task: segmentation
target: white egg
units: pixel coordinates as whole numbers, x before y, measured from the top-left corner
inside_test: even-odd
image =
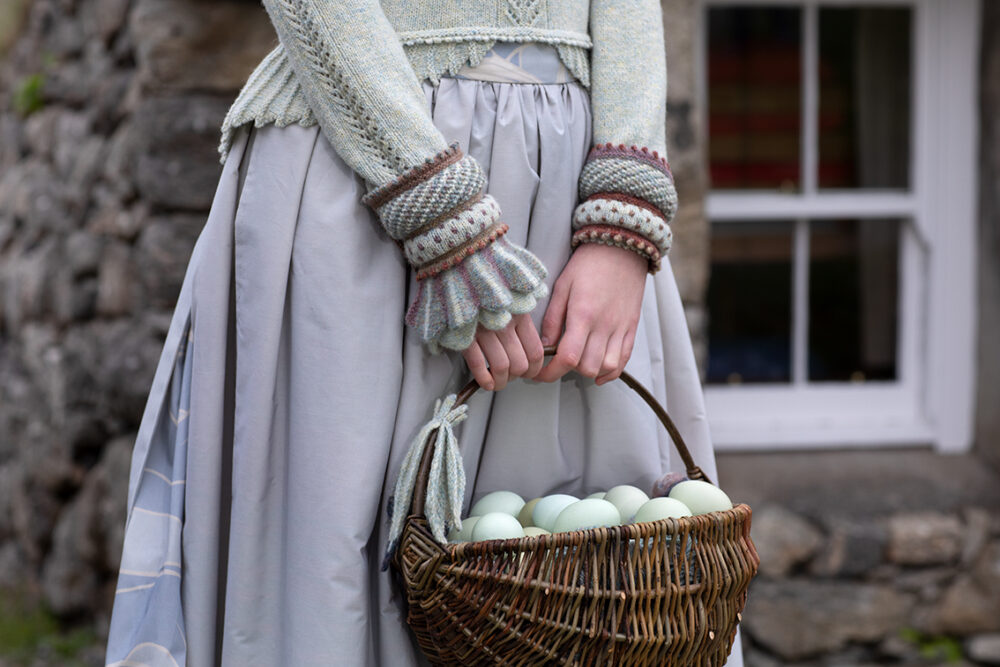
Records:
[[[529,526],[524,528],[525,537],[529,537],[543,535],[548,535],[552,533],[542,528],[534,526]]]
[[[472,533],[472,541],[520,538],[524,537],[524,530],[514,516],[504,512],[492,512],[481,516],[474,526]]]
[[[585,499],[605,499],[607,491],[598,491],[587,496]]]
[[[482,516],[494,512],[502,512],[510,515],[516,517],[525,504],[524,499],[517,494],[509,491],[496,491],[487,494],[480,498],[471,508],[469,514]]]
[[[529,527],[533,525],[532,520],[532,514],[535,506],[541,498],[535,498],[524,504],[517,517],[522,526]]]
[[[611,503],[603,499],[589,498],[568,505],[559,514],[554,524],[553,533],[581,530],[603,526],[616,526],[621,524],[621,518],[618,509]]]
[[[604,499],[617,507],[623,522],[629,522],[639,507],[649,500],[648,495],[640,489],[631,485],[620,485],[609,489]]]
[[[648,522],[668,518],[679,518],[689,516],[693,516],[691,510],[682,502],[676,499],[667,497],[659,497],[651,499],[642,505],[636,512],[632,522],[637,523]]]
[[[448,536],[449,541],[454,543],[471,541],[472,531],[480,516],[472,516],[462,519],[462,526],[461,530],[452,529]]]
[[[671,490],[668,497],[681,501],[696,515],[711,512],[731,509],[733,505],[728,495],[717,486],[701,480],[688,480],[676,484]]]
[[[545,529],[551,531],[559,514],[566,506],[579,500],[578,498],[567,494],[553,494],[542,498],[535,506],[532,516],[532,522],[534,525]]]

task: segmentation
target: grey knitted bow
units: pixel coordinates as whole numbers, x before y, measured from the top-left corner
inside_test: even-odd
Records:
[[[397,480],[392,500],[393,513],[391,519],[388,547],[382,565],[382,570],[386,569],[398,542],[411,501],[421,459],[432,432],[437,429],[434,449],[428,479],[424,511],[434,538],[441,543],[447,543],[446,524],[461,529],[461,515],[465,486],[465,472],[453,427],[467,417],[467,405],[454,406],[458,395],[452,394],[443,399],[437,399],[432,419],[425,424],[415,437],[403,462]]]

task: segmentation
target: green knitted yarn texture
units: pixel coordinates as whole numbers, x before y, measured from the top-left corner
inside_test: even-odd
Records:
[[[426,489],[424,512],[433,535],[442,544],[447,542],[446,532],[449,527],[461,528],[461,514],[466,481],[462,458],[453,428],[467,417],[468,406],[464,404],[454,407],[458,395],[452,394],[436,401],[432,418],[422,427],[413,440],[398,474],[392,501],[393,513],[391,517],[387,550],[382,565],[383,570],[387,568],[389,561],[397,546],[411,503],[421,460],[433,433],[434,437],[434,449]]]
[[[280,41],[252,73],[224,118],[219,155],[224,163],[235,131],[244,125],[317,125],[336,152],[373,193],[450,148],[432,119],[421,83],[478,62],[496,41],[537,42],[553,45],[569,71],[589,90],[594,142],[644,146],[665,158],[666,72],[662,17],[659,0],[380,0],[262,0]],[[471,157],[449,173],[452,186],[424,183],[383,204],[380,219],[397,241],[421,229],[425,236],[404,248],[408,261],[425,266],[421,292],[411,305],[404,319],[432,349],[465,349],[471,342],[477,323],[494,329],[505,325],[513,314],[528,312],[545,294],[545,268],[531,253],[503,239],[499,208],[484,197],[478,205],[468,194],[484,187]],[[604,173],[596,166],[580,176],[598,179],[607,193],[635,192],[637,173],[629,167]],[[464,206],[476,208],[465,230],[457,224],[450,240],[421,227]],[[427,268],[454,241],[475,245],[475,252],[463,251]],[[666,242],[657,228],[630,232],[664,247]],[[670,207],[662,188],[642,192],[659,206]],[[475,276],[470,289],[461,288],[469,274]],[[505,282],[521,287],[500,288]]]

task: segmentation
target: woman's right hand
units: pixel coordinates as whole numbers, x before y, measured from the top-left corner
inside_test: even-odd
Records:
[[[462,352],[468,366],[481,388],[492,391],[498,391],[504,388],[509,380],[516,377],[534,378],[542,368],[544,352],[540,337],[529,313],[513,315],[507,326],[500,330],[494,331],[479,325],[474,342]]]

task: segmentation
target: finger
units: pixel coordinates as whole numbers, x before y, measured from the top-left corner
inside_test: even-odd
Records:
[[[631,326],[627,331],[624,338],[622,350],[622,355],[621,364],[623,370],[631,356],[636,335],[637,335],[637,326]]]
[[[512,320],[505,328],[497,332],[502,345],[503,345],[509,361],[508,373],[510,378],[520,377],[527,371],[529,364],[527,357],[515,328],[515,324]]]
[[[469,368],[480,387],[486,390],[493,390],[494,384],[492,376],[487,367],[486,359],[480,346],[478,341],[474,340],[471,346],[461,352],[465,359]]]
[[[557,279],[542,322],[541,341],[544,346],[556,344],[560,340],[566,316],[569,292],[566,283]]]
[[[571,370],[575,369],[580,362],[587,336],[587,331],[582,327],[570,327],[560,341],[556,353],[551,362],[540,371],[535,379],[544,382],[551,382],[560,378]]]
[[[526,314],[519,317],[516,327],[516,331],[526,355],[529,366],[523,377],[534,378],[541,369],[544,361],[544,350],[538,332],[530,315]]]
[[[601,367],[607,348],[608,336],[601,332],[592,330],[589,334],[586,343],[580,362],[577,368],[578,373],[586,377],[594,378],[599,374]]]
[[[607,348],[600,372],[596,380],[596,384],[601,385],[618,377],[623,369],[624,363],[622,360],[622,351],[626,330],[620,330],[611,336],[608,343]]]
[[[504,388],[508,380],[509,361],[503,346],[494,331],[485,330],[479,340],[481,346],[485,354],[494,383],[494,391],[498,391]]]

